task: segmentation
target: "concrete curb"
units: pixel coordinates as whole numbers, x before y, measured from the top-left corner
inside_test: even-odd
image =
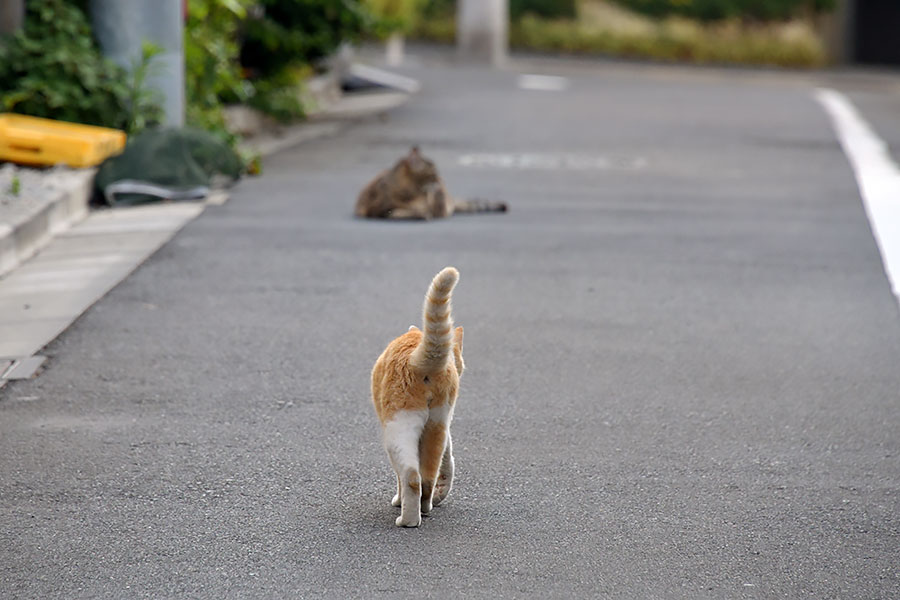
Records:
[[[11,223],[0,224],[0,277],[5,275],[38,252],[42,248],[57,234],[67,229],[87,216],[89,203],[96,169],[82,169],[72,173],[69,179],[56,195],[37,205],[25,215]]]

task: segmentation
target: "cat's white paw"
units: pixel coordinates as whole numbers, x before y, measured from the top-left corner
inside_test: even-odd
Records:
[[[401,505],[401,501],[400,494],[398,493],[396,494],[395,494],[391,501],[391,505],[395,507],[400,507]]]
[[[397,518],[395,522],[396,526],[401,527],[419,527],[421,524],[421,517],[413,517],[405,520],[402,515]]]

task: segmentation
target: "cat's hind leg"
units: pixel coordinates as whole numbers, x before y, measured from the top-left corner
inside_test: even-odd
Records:
[[[419,442],[428,414],[428,410],[400,410],[384,425],[384,442],[388,456],[398,478],[401,514],[396,520],[396,526],[416,527],[421,524],[421,507],[422,479],[419,469]]]
[[[433,499],[433,503],[436,507],[448,496],[451,491],[455,467],[452,452],[452,441],[449,429],[447,433],[446,445],[443,454],[434,491]]]
[[[389,218],[395,219],[428,220],[433,216],[430,211],[426,197],[420,195],[410,201],[402,206],[398,206],[392,209],[389,214]]]
[[[433,494],[446,442],[447,432],[446,423],[439,421],[429,420],[425,425],[419,447],[420,453],[420,467],[422,478],[422,490],[421,505],[423,513],[429,513],[433,505]]]

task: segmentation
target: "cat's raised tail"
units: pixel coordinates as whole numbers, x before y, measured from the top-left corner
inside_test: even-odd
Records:
[[[423,336],[410,357],[410,364],[424,373],[437,372],[445,367],[450,357],[453,340],[453,323],[451,315],[451,294],[459,278],[459,271],[451,266],[443,269],[434,277],[426,294],[423,309]]]

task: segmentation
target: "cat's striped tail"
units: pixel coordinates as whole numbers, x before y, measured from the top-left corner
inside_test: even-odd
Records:
[[[446,267],[434,277],[425,297],[423,312],[423,336],[410,358],[412,366],[426,373],[440,371],[446,366],[451,354],[453,339],[453,323],[451,315],[451,294],[459,278],[459,273],[455,267]]]
[[[454,214],[493,212],[507,212],[508,208],[505,202],[492,201],[480,199],[462,199],[454,198]]]

